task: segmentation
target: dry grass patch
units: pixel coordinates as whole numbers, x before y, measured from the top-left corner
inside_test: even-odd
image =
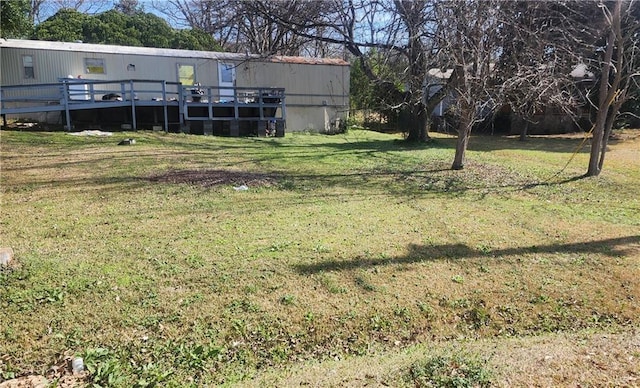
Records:
[[[471,359],[474,366],[483,370],[490,385],[501,387],[526,386],[543,387],[558,386],[637,386],[640,382],[640,335],[636,330],[616,333],[602,334],[586,332],[515,338],[501,338],[489,340],[436,342],[372,356],[354,357],[339,361],[328,361],[297,366],[284,370],[272,371],[259,375],[251,381],[241,385],[248,387],[271,386],[292,387],[306,385],[328,387],[347,386],[351,387],[416,386],[410,372],[413,366],[437,359],[466,361]],[[461,378],[458,386],[466,386]],[[478,386],[479,381],[475,381],[471,386]]]

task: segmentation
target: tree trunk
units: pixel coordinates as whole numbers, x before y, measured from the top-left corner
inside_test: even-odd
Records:
[[[422,141],[425,142],[429,142],[431,139],[429,132],[431,124],[431,117],[429,114],[425,114],[424,121],[424,125],[422,135]]]
[[[407,121],[408,121],[408,130],[407,141],[412,142],[424,142],[428,141],[429,137],[427,127],[427,122],[425,112],[425,108],[423,104],[418,104],[413,106],[409,109]]]
[[[526,141],[528,137],[528,129],[530,124],[528,120],[525,120],[525,123],[520,132],[520,135],[519,140],[522,141]]]
[[[593,133],[588,170],[585,176],[598,176],[601,170],[599,166],[600,154],[602,147],[604,139],[604,129],[606,117],[606,113],[599,110],[597,115],[595,127]],[[600,82],[606,82],[605,80]]]
[[[593,133],[588,170],[585,176],[597,176],[600,174],[606,148],[606,143],[605,134],[608,134],[607,126],[609,119],[612,126],[614,118],[609,116],[615,116],[616,112],[611,109],[613,100],[620,81],[620,73],[622,69],[622,64],[619,60],[616,64],[612,64],[613,53],[617,42],[617,32],[620,27],[621,1],[617,0],[615,4],[608,36],[605,53],[603,59],[602,71],[600,81],[598,99],[598,110],[596,118],[596,122]],[[609,81],[612,65],[615,66],[615,70],[614,82],[610,86]]]
[[[460,122],[458,130],[458,136],[456,146],[456,151],[453,164],[452,165],[452,170],[460,170],[464,168],[465,159],[465,155],[472,127],[472,121],[466,114],[462,114],[464,115],[460,118]]]
[[[608,116],[605,125],[604,134],[602,140],[601,147],[600,156],[598,164],[598,170],[602,171],[603,166],[608,143],[614,123],[616,116],[616,112],[618,112],[623,102],[626,98],[626,96],[619,96],[619,99],[612,105],[611,109],[612,113]],[[626,95],[626,90],[620,93]],[[614,81],[614,85],[619,83]],[[618,75],[616,73],[616,78]]]
[[[604,126],[604,129],[600,147],[600,152],[597,169],[598,169],[598,173],[602,171],[602,169],[604,162],[606,151],[608,145],[608,141],[611,131],[615,117],[615,113],[608,116]]]

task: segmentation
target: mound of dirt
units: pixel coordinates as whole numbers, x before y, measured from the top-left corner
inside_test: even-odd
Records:
[[[278,181],[279,177],[272,174],[222,170],[176,170],[149,177],[149,181],[160,183],[185,184],[204,187],[211,187],[229,185],[237,186],[238,185],[245,185],[251,187],[259,187],[272,186]]]

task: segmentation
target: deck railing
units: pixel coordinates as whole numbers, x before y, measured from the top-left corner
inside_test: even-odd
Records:
[[[232,120],[237,122],[245,120],[256,121],[272,121],[284,123],[286,119],[285,96],[284,89],[260,87],[256,88],[188,85],[160,80],[142,80],[138,79],[106,81],[66,78],[61,78],[58,83],[0,86],[0,112],[2,116],[55,111],[64,112],[68,129],[71,129],[71,111],[78,110],[120,107],[130,107],[133,130],[137,129],[136,106],[151,106],[162,107],[165,132],[169,127],[167,107],[178,106],[180,127],[188,120],[201,121]]]
[[[231,117],[238,120],[282,120],[286,117],[285,100],[285,90],[281,88],[222,87],[214,86],[182,86],[185,106],[185,118],[191,120],[218,120]],[[233,109],[233,115],[216,115],[213,107],[220,108],[228,107]],[[207,107],[208,115],[190,114],[189,108]],[[239,113],[241,108],[255,108],[256,115],[247,116]]]

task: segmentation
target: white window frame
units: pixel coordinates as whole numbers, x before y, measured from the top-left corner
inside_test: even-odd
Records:
[[[22,61],[23,75],[24,79],[34,79],[36,78],[35,74],[34,57],[33,55],[23,55],[22,57]],[[27,66],[27,58],[28,58],[30,62],[30,66]],[[30,73],[26,70],[30,68]]]

